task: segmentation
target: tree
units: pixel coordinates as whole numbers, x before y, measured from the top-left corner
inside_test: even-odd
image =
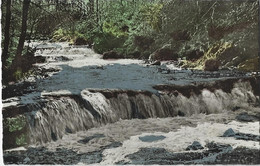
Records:
[[[29,9],[30,3],[31,0],[25,0],[23,1],[22,18],[22,22],[21,31],[19,39],[19,41],[18,45],[15,59],[13,65],[17,67],[21,67],[21,58],[23,49],[26,36],[27,26],[27,22]]]
[[[6,15],[5,26],[4,41],[4,46],[2,56],[2,61],[3,67],[6,66],[6,61],[8,57],[8,51],[10,39],[10,30],[11,14],[11,0],[7,0],[6,5]]]

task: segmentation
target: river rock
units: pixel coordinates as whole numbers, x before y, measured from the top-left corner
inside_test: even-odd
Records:
[[[232,128],[230,128],[224,132],[223,137],[231,137],[235,136],[236,133],[234,132]]]
[[[36,63],[44,63],[46,61],[46,57],[44,57],[40,55],[36,56],[34,56],[35,62]]]
[[[186,149],[187,150],[195,150],[204,149],[204,148],[198,141],[194,141],[191,146],[190,144]]]
[[[162,61],[167,60],[175,60],[175,62],[178,58],[178,54],[173,52],[175,51],[171,50],[173,49],[168,48],[162,48],[157,50],[151,55],[150,59],[154,60],[158,60]]]
[[[260,120],[255,116],[254,115],[250,115],[246,112],[242,112],[244,113],[240,113],[237,117],[236,115],[236,118],[238,121],[249,122]]]
[[[88,45],[89,43],[87,39],[86,41],[86,39],[82,37],[79,37],[75,39],[74,44],[75,45]]]
[[[225,150],[230,149],[232,149],[232,146],[228,144],[221,144],[213,142],[210,142],[206,144],[206,146],[208,149],[209,153],[212,153],[210,154],[214,153],[218,153]]]
[[[162,140],[166,138],[165,136],[161,135],[158,136],[154,135],[146,135],[148,136],[139,137],[139,139],[143,142],[152,142]]]
[[[115,51],[112,50],[104,53],[103,54],[103,59],[116,59],[125,58],[123,56],[119,54]]]
[[[28,157],[27,156],[24,160],[24,163],[26,163],[30,162],[30,158]]]
[[[78,141],[78,143],[86,144],[87,143],[91,140],[95,138],[99,138],[106,137],[102,134],[95,134],[92,136],[90,136]]]
[[[60,62],[70,61],[71,59],[67,57],[63,56],[58,56],[60,57],[54,57],[54,60]]]
[[[99,163],[102,161],[102,151],[100,152],[93,152],[85,154],[83,154],[80,158],[80,162],[84,164],[88,164]]]
[[[58,44],[52,43],[42,43],[36,46],[36,50],[43,49],[51,49],[62,48],[62,46]]]
[[[219,70],[220,62],[218,60],[212,59],[210,59],[206,61],[204,66],[204,70],[207,71],[215,71]]]
[[[160,61],[156,61],[150,64],[153,65],[159,65],[157,66],[161,65],[161,62]]]

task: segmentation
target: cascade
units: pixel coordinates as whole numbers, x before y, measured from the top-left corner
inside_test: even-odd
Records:
[[[162,118],[180,116],[190,116],[196,114],[213,114],[233,111],[239,108],[248,108],[251,106],[259,105],[259,77],[243,77],[203,78],[197,75],[203,74],[199,72],[195,73],[187,70],[178,70],[169,68],[166,64],[159,67],[145,65],[139,60],[103,60],[100,55],[94,53],[89,48],[71,48],[63,44],[55,49],[48,49],[42,50],[45,46],[39,47],[36,55],[40,53],[47,58],[47,63],[38,65],[47,68],[59,68],[59,72],[52,74],[44,80],[37,80],[32,83],[35,89],[31,94],[29,89],[28,94],[24,94],[20,97],[12,97],[8,94],[8,98],[4,100],[3,114],[4,142],[4,149],[10,148],[23,145],[39,145],[60,139],[65,135],[116,122],[122,119],[133,119]],[[166,75],[158,71],[167,70],[171,71]],[[229,74],[221,72],[214,75]],[[209,75],[213,73],[203,73]]]
[[[246,108],[259,102],[259,97],[254,95],[249,82],[240,82],[234,84],[234,87],[229,94],[220,89],[218,89],[212,92],[207,89],[203,89],[199,95],[194,94],[188,97],[181,94],[181,91],[178,95],[170,93],[169,94],[161,92],[160,94],[156,94],[140,91],[139,92],[114,90],[95,91],[93,90],[84,90],[78,95],[63,95],[63,94],[52,96],[45,96],[48,100],[39,104],[33,104],[22,109],[27,109],[25,115],[27,119],[28,125],[29,140],[30,144],[40,144],[51,141],[55,141],[62,138],[65,134],[74,133],[78,131],[81,131],[118,121],[120,119],[130,119],[137,118],[141,119],[152,118],[161,118],[179,116],[190,116],[194,114],[204,114],[221,113],[231,111],[236,107],[242,108]]]

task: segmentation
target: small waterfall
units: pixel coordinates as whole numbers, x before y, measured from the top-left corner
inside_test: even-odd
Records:
[[[194,94],[188,97],[181,94],[181,92],[175,93],[166,93],[154,94],[149,92],[141,91],[113,90],[84,90],[78,95],[64,95],[46,96],[48,100],[40,104],[32,105],[26,109],[34,110],[26,113],[29,124],[29,131],[30,144],[39,144],[50,141],[54,141],[61,138],[65,134],[84,130],[106,124],[115,122],[121,119],[127,119],[138,118],[142,119],[147,118],[159,118],[178,116],[189,116],[193,114],[205,113],[203,114],[219,113],[227,111],[231,111],[235,107],[245,108],[260,101],[259,97],[254,95],[252,88],[249,82],[237,82],[234,85],[230,93],[224,91],[220,89],[212,91],[203,88],[200,94]]]
[[[4,149],[20,146],[41,144],[60,139],[66,134],[87,130],[91,128],[115,122],[121,119],[130,119],[137,118],[141,119],[150,118],[159,118],[179,116],[188,116],[201,113],[205,114],[220,113],[235,110],[238,108],[247,108],[253,105],[259,106],[259,98],[260,94],[259,77],[248,77],[244,75],[240,77],[235,74],[233,78],[203,79],[190,71],[177,72],[174,70],[169,74],[165,75],[161,72],[163,65],[158,67],[150,66],[146,66],[139,60],[122,59],[113,61],[101,59],[101,55],[95,54],[92,50],[85,47],[79,48],[68,46],[65,42],[58,45],[51,43],[37,45],[36,56],[40,55],[46,57],[48,63],[42,64],[47,68],[57,68],[60,72],[47,79],[37,81],[35,87],[37,87],[28,99],[26,97],[14,98],[9,98],[10,102],[2,109],[3,119],[3,135]],[[69,93],[60,92],[60,90],[68,91]],[[131,90],[121,90],[123,89],[133,89]],[[48,93],[43,95],[44,91]],[[22,104],[18,104],[23,100]],[[166,63],[166,68],[169,68]],[[123,77],[126,75],[130,77]]]

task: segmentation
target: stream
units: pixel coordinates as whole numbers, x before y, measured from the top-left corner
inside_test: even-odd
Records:
[[[66,43],[35,42],[29,44],[37,50],[34,56],[43,56],[47,62],[35,64],[35,73],[22,82],[3,88],[3,137],[4,159],[5,164],[97,164],[105,165],[120,164],[249,164],[260,164],[259,157],[259,150],[260,86],[260,79],[259,74],[225,70],[211,72],[183,69],[176,67],[175,62],[167,61],[163,62],[159,65],[152,65],[142,60],[124,59],[113,59],[105,60],[86,46],[71,46]]]

